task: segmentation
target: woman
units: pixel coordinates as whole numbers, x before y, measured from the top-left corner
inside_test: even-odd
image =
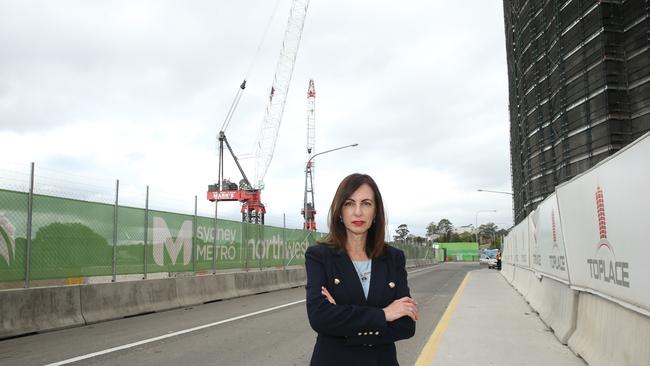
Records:
[[[410,297],[405,266],[405,256],[401,250],[386,245],[384,241],[385,216],[381,195],[374,180],[369,175],[351,174],[340,183],[330,208],[328,220],[330,232],[323,242],[309,248],[304,256],[307,274],[306,303],[310,325],[318,334],[310,365],[334,365],[338,366],[355,365],[398,365],[394,341],[412,337],[415,331],[415,322],[418,318],[417,303]]]

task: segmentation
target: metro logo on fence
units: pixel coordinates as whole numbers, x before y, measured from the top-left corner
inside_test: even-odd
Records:
[[[7,265],[11,265],[11,263],[15,258],[15,228],[4,214],[0,212],[0,256],[5,259]]]
[[[175,240],[174,240],[165,220],[160,217],[154,216],[153,219],[153,257],[155,262],[160,266],[164,266],[164,254],[165,248],[171,259],[172,264],[176,264],[182,248],[183,254],[183,264],[186,265],[190,263],[192,250],[192,221],[187,220],[182,223]]]

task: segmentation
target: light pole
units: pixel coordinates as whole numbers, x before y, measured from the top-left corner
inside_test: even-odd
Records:
[[[479,240],[478,217],[479,213],[488,212],[496,212],[498,211],[493,209],[491,210],[480,210],[476,212],[475,219],[475,223],[476,237],[477,247],[480,246]]]
[[[358,143],[347,145],[324,151],[314,154],[307,161],[305,169],[305,181],[304,200],[302,213],[304,218],[304,225],[302,229],[316,231],[315,212],[316,214],[315,208],[312,173],[312,161],[316,156],[321,155],[343,149],[358,146]],[[308,199],[309,197],[311,200],[309,203]]]
[[[477,189],[478,192],[483,192],[492,193],[510,195],[508,196],[514,197],[514,194],[511,192],[501,191],[489,190],[481,189]],[[514,206],[513,204],[512,217],[513,221],[512,222],[513,227],[515,223]]]
[[[505,194],[513,196],[513,193],[511,192],[497,191],[491,190],[477,189],[478,192],[487,192],[492,193]]]

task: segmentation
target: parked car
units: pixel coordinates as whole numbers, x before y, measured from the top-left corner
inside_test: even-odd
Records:
[[[479,259],[479,264],[482,265],[487,265],[489,260],[489,257],[485,256],[486,255],[481,255]]]

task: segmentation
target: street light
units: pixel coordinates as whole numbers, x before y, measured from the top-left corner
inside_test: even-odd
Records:
[[[478,227],[478,215],[479,213],[488,212],[496,212],[498,211],[493,209],[491,210],[480,210],[476,212],[475,219],[475,223],[476,237],[477,247],[480,246],[479,239],[479,235],[478,237],[479,232]]]
[[[312,155],[307,161],[305,169],[305,181],[304,200],[303,209],[304,225],[303,229],[316,231],[315,222],[315,206],[313,189],[312,168],[312,161],[316,156],[347,148],[359,146],[355,143],[353,144],[347,145],[324,151]],[[311,193],[311,207],[309,211],[307,210],[308,202],[308,193]]]
[[[505,194],[513,196],[513,193],[511,192],[497,191],[491,190],[477,189],[478,192],[487,192],[492,193]]]
[[[514,195],[512,192],[498,191],[491,190],[477,189],[478,192],[484,192],[501,194],[510,195],[512,198]],[[513,226],[514,224],[514,208],[513,206],[513,213],[512,211],[513,221]]]

